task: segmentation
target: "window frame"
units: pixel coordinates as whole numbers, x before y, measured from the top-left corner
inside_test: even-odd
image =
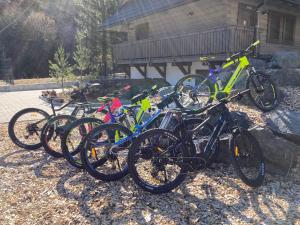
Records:
[[[149,38],[150,30],[149,22],[144,22],[146,23],[141,23],[135,26],[135,40],[139,41],[140,40],[144,40]],[[141,29],[142,26],[143,30],[146,26],[147,35],[143,35],[142,39],[140,36],[138,39],[138,29]]]
[[[254,5],[253,5],[241,2],[239,2],[238,5],[238,10],[237,21],[237,25],[241,26],[250,27],[255,27],[257,25],[258,19],[257,12],[256,14],[255,7]],[[247,25],[247,26],[239,24],[241,15],[243,14],[242,11],[244,10],[249,11],[247,12],[253,11],[254,17],[254,25],[250,26],[252,25]],[[254,8],[253,10],[246,10],[247,6],[252,7]]]
[[[297,18],[295,15],[283,13],[275,11],[270,11],[268,15],[267,37],[267,41],[268,43],[279,44],[290,45],[294,45],[295,41],[295,37],[296,29]],[[271,16],[274,15],[281,17],[280,18],[279,39],[272,39],[270,38],[271,34]],[[292,33],[293,40],[289,41],[285,40],[285,36],[286,32],[285,27],[286,20],[287,18],[291,18],[294,20],[293,29],[293,35]]]

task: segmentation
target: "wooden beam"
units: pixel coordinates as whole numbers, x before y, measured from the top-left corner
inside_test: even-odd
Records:
[[[167,63],[152,63],[148,65],[151,66],[155,68],[162,77],[166,79],[166,75]]]
[[[124,71],[129,78],[131,78],[131,73],[130,66],[129,65],[125,65],[124,67]]]
[[[144,78],[147,78],[147,64],[135,64],[134,66]]]
[[[184,75],[190,74],[191,72],[191,70],[192,62],[176,62],[172,63],[173,66],[177,66],[181,71]]]

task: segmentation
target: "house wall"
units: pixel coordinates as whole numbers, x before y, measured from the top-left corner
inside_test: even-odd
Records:
[[[227,0],[200,0],[202,1],[197,1],[175,8],[159,13],[142,18],[132,22],[129,26],[128,33],[128,41],[135,41],[135,26],[142,23],[149,22],[149,38],[153,38],[160,37],[169,36],[173,34],[183,34],[188,31],[189,33],[216,27],[225,26],[227,23],[227,14],[225,10],[225,5]]]
[[[286,7],[282,4],[278,6],[268,3],[268,5],[262,7],[260,10],[266,9],[284,13],[293,15],[297,16],[296,26],[295,31],[295,38],[294,45],[290,45],[278,44],[268,43],[267,39],[268,25],[268,14],[264,15],[260,14],[258,15],[259,33],[259,38],[261,42],[260,49],[260,54],[271,54],[277,51],[283,51],[300,50],[300,11],[294,10],[291,8],[286,6]],[[239,2],[245,3],[251,5],[256,6],[262,1],[252,0],[225,0],[226,2],[228,18],[228,23],[231,25],[237,25],[238,11],[238,6]]]
[[[172,66],[172,63],[167,63],[167,67],[166,71],[167,75],[166,74],[166,79],[171,85],[175,85],[179,79],[180,79],[185,76],[177,66]],[[196,70],[208,70],[208,67],[203,65],[201,62],[193,62],[191,68],[191,74],[195,74]],[[147,66],[147,78],[162,78],[155,68],[153,67]],[[135,67],[131,67],[131,79],[144,79],[144,78]]]

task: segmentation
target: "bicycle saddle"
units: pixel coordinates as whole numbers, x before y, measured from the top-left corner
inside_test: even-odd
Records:
[[[146,92],[139,94],[135,96],[131,99],[131,103],[133,104],[137,104],[136,103],[141,101],[147,97],[148,95],[148,93]]]
[[[123,105],[123,107],[124,109],[133,110],[137,109],[141,107],[140,105]]]
[[[103,102],[105,104],[110,102],[115,98],[113,97],[109,97],[105,96],[103,97],[99,97],[96,99],[100,102]]]
[[[200,57],[200,61],[203,62],[209,62],[210,60],[214,60],[217,58],[213,56],[207,56],[205,57]]]

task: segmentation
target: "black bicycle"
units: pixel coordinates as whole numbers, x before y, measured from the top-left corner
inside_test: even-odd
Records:
[[[75,104],[75,106],[71,113],[71,117],[74,117],[83,110],[91,109],[90,105],[86,98],[86,94],[88,90],[92,87],[101,85],[97,83],[98,84],[88,84],[83,88],[79,90],[74,91],[71,95],[71,99],[65,104],[59,108],[55,110],[55,105],[53,99],[50,102],[52,113],[51,115],[45,111],[41,109],[35,108],[27,108],[20,111],[15,114],[12,118],[9,123],[8,130],[9,135],[12,141],[18,146],[25,149],[30,150],[34,150],[43,146],[40,140],[40,137],[42,129],[49,120],[54,117],[57,116],[57,112],[61,111],[67,107]]]
[[[263,155],[259,144],[249,131],[236,125],[232,118],[231,114],[226,106],[226,104],[234,99],[239,99],[250,90],[246,90],[230,98],[221,100],[218,104],[214,105],[210,104],[203,108],[206,112],[206,119],[199,124],[191,128],[187,126],[186,122],[183,118],[182,110],[172,110],[168,112],[163,120],[160,128],[147,131],[138,137],[133,143],[129,151],[128,158],[128,163],[129,171],[134,181],[145,190],[157,194],[168,192],[180,185],[185,178],[188,172],[194,171],[198,171],[207,167],[212,161],[218,152],[220,136],[226,131],[230,135],[229,147],[232,163],[237,173],[243,182],[250,186],[255,187],[262,185],[265,174],[265,165]],[[216,121],[212,132],[207,132],[207,125],[212,123],[212,121]],[[176,124],[175,129],[168,130]]]

